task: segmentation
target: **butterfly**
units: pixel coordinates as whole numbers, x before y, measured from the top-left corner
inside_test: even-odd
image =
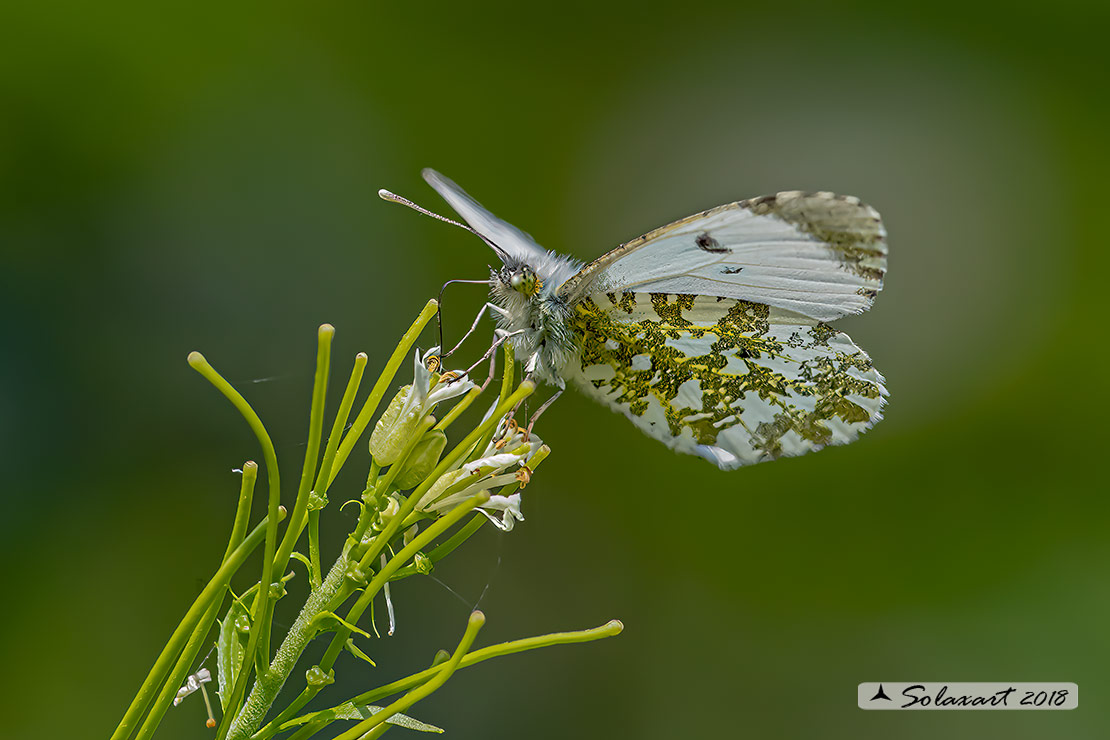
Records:
[[[878,213],[855,197],[793,191],[721,205],[653,230],[587,264],[542,248],[528,234],[493,215],[447,177],[427,168],[423,177],[499,256],[503,265],[490,271],[491,306],[516,356],[530,376],[562,389],[569,384],[627,417],[636,427],[678,452],[700,456],[725,470],[850,442],[880,420],[888,391],[866,352],[826,322],[867,310],[881,289],[886,267],[886,233]],[[383,190],[384,197],[412,204]]]

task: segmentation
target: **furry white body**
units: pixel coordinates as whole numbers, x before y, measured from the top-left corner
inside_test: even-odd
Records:
[[[509,267],[491,271],[490,292],[492,301],[505,311],[498,318],[499,327],[513,335],[510,341],[516,357],[524,366],[526,371],[544,382],[563,388],[567,367],[578,358],[579,345],[576,337],[570,329],[571,307],[557,294],[557,288],[571,275],[577,272],[582,264],[569,258],[551,254],[551,260],[534,268],[541,285],[534,296],[526,296],[511,287],[504,273]]]

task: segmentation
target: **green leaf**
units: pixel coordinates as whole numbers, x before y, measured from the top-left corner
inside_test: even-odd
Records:
[[[279,730],[283,731],[310,722],[329,722],[339,720],[359,720],[366,719],[381,711],[383,707],[372,705],[357,705],[352,702],[347,702],[336,707],[300,716],[282,724]],[[443,729],[433,725],[419,721],[407,715],[397,713],[387,719],[385,723],[421,732],[444,733]]]
[[[222,708],[226,710],[231,697],[230,695],[240,668],[242,666],[249,632],[242,630],[244,626],[249,630],[249,611],[242,601],[235,599],[231,603],[226,614],[221,622],[217,644],[217,668],[218,692]]]
[[[319,612],[312,620],[317,623],[317,627],[321,632],[336,631],[340,625],[351,631],[370,638],[370,634],[343,619],[334,613],[329,611]],[[323,626],[327,620],[334,620],[339,624],[335,626]]]
[[[349,638],[344,647],[355,656],[367,662],[372,666],[376,667],[376,663],[367,655],[356,646],[352,638]]]

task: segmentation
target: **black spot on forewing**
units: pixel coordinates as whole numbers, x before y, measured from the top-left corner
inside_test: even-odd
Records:
[[[705,251],[713,253],[729,253],[731,250],[720,245],[718,241],[711,236],[708,232],[703,232],[696,237],[695,242],[698,247]]]

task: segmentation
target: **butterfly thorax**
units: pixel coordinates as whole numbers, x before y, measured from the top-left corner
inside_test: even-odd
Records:
[[[535,269],[523,264],[507,265],[498,270],[490,270],[491,300],[506,312],[498,317],[500,328],[514,335],[509,340],[516,357],[524,366],[526,372],[549,384],[564,387],[563,377],[566,366],[577,357],[580,348],[578,339],[570,326],[571,310],[566,301],[557,294],[558,285],[578,267],[571,259],[558,258],[566,262],[540,265]]]

